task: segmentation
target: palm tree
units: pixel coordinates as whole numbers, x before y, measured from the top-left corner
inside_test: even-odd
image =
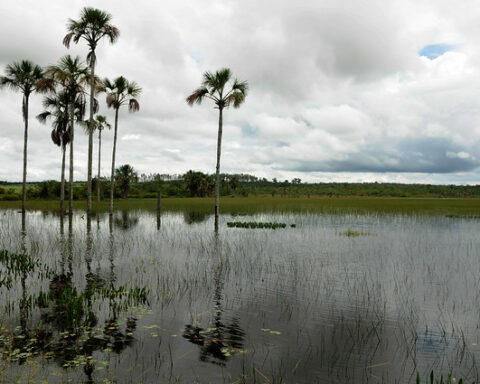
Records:
[[[85,110],[85,85],[89,82],[90,78],[88,68],[83,64],[78,56],[73,58],[69,55],[62,57],[57,65],[53,65],[46,68],[46,80],[43,82],[45,87],[51,87],[51,83],[61,86],[68,96],[69,102],[69,136],[70,142],[69,165],[69,214],[73,214],[73,180],[74,158],[74,126],[75,120],[82,121]],[[95,79],[95,80],[98,85],[98,79]]]
[[[208,71],[203,74],[203,82],[199,88],[186,98],[187,103],[191,106],[195,103],[200,104],[206,98],[212,100],[219,111],[218,136],[217,141],[217,156],[215,186],[215,231],[218,231],[219,200],[220,178],[220,168],[221,146],[223,122],[223,109],[228,108],[231,104],[235,108],[239,108],[244,101],[248,90],[248,85],[246,81],[241,82],[234,78],[230,89],[226,88],[228,83],[232,80],[232,75],[230,69],[224,68],[213,73]]]
[[[100,40],[105,37],[113,44],[117,39],[119,35],[119,30],[110,23],[112,17],[109,13],[90,7],[84,7],[81,12],[79,21],[70,19],[67,25],[68,32],[63,41],[64,45],[69,48],[71,41],[77,44],[82,38],[86,41],[89,47],[89,53],[87,57],[87,61],[90,67],[90,112],[89,123],[90,129],[89,136],[88,161],[87,213],[91,214],[92,198],[92,174],[93,152],[93,136],[94,114],[95,77],[96,51],[97,46]]]
[[[53,129],[51,133],[51,136],[53,143],[61,147],[62,155],[61,178],[60,207],[60,211],[63,218],[64,206],[65,178],[65,157],[66,147],[70,140],[70,133],[68,128],[69,124],[69,99],[68,95],[64,90],[52,96],[48,96],[44,98],[43,105],[46,111],[38,115],[37,118],[40,122],[45,123],[49,117],[53,119],[52,123]]]
[[[28,127],[29,97],[32,93],[37,91],[36,83],[43,78],[43,71],[41,67],[27,60],[22,60],[21,62],[17,62],[7,65],[5,70],[6,76],[0,76],[0,87],[7,87],[13,90],[19,90],[23,93],[22,112],[24,123],[24,140],[23,163],[22,203],[22,214],[25,214],[26,194],[27,155]]]
[[[98,130],[98,143],[99,141],[98,150],[98,164],[97,187],[97,200],[100,201],[100,180],[101,174],[100,176],[101,168],[101,134],[103,129],[108,128],[106,129],[111,129],[111,125],[107,120],[105,116],[101,115],[97,115],[96,118],[95,125],[95,129]]]
[[[114,214],[113,213],[114,183],[115,169],[115,161],[119,110],[121,106],[128,104],[128,108],[130,112],[138,111],[140,108],[139,104],[136,98],[141,94],[141,88],[133,81],[129,81],[122,76],[120,76],[112,81],[105,79],[103,83],[104,85],[104,89],[107,93],[106,101],[109,108],[113,108],[115,112],[114,137],[112,159],[110,201],[110,215]]]
[[[126,198],[132,182],[138,182],[138,174],[134,170],[132,166],[127,164],[121,166],[115,170],[115,182],[119,183],[123,198]]]

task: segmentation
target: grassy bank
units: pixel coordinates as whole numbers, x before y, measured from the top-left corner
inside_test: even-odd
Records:
[[[480,217],[480,198],[454,198],[450,199],[438,198],[405,198],[365,197],[300,197],[296,198],[290,197],[226,197],[221,199],[221,212],[237,214],[274,211],[297,212],[311,212],[340,213],[350,212],[361,213],[390,213],[447,215],[467,217]],[[162,203],[162,211],[192,211],[209,213],[213,212],[214,198],[163,198]],[[115,209],[125,211],[138,209],[156,211],[156,199],[126,199],[115,201]],[[58,210],[58,200],[33,200],[27,202],[27,209],[32,210],[53,211]],[[0,201],[0,209],[19,209],[21,201]],[[108,211],[108,201],[93,202],[93,209],[98,212]],[[86,201],[74,201],[74,209],[84,210],[86,206]]]

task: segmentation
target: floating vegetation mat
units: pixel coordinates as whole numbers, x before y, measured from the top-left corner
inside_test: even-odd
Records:
[[[341,235],[349,237],[352,237],[367,236],[371,234],[367,231],[360,231],[354,230],[349,228],[348,230],[340,233]]]
[[[283,223],[269,222],[227,222],[227,226],[231,228],[239,228],[262,229],[271,229],[286,228],[287,224]],[[295,229],[296,225],[297,224],[291,224],[290,227]]]

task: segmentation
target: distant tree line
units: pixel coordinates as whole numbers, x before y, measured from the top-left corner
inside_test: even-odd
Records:
[[[480,197],[480,185],[465,186],[451,185],[382,183],[311,183],[303,182],[297,178],[281,181],[274,179],[270,180],[247,174],[219,174],[220,186],[219,191],[221,196],[238,196],[242,197],[253,196],[310,197],[318,196],[341,197],[355,196],[378,197],[434,197],[445,198]],[[131,165],[125,164],[115,169],[114,186],[113,190],[115,198],[156,198],[159,190],[163,197],[213,197],[215,193],[215,187],[216,175],[191,170],[183,174],[161,174],[155,173],[138,175]],[[33,199],[54,199],[59,197],[61,192],[61,182],[51,180],[35,183],[29,183],[27,187],[27,197]],[[0,200],[18,200],[22,199],[21,190],[16,183],[0,182]],[[93,178],[93,187],[105,198],[110,197],[111,181],[106,178]],[[73,199],[78,200],[86,199],[88,193],[88,186],[86,182],[75,182],[73,188]]]

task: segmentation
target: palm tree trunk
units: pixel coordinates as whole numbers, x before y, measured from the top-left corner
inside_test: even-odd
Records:
[[[24,95],[23,100],[23,115],[25,128],[24,129],[24,141],[23,164],[23,172],[22,195],[22,214],[25,214],[26,198],[26,186],[27,164],[27,153],[28,131],[28,117],[29,99],[29,95]]]
[[[219,108],[219,125],[218,129],[217,150],[216,176],[215,183],[215,232],[218,232],[219,210],[220,185],[220,167],[221,147],[222,135],[223,113],[223,108]]]
[[[98,166],[97,185],[97,201],[100,201],[100,180],[101,156],[101,129],[98,129],[99,133],[98,140]]]
[[[73,175],[74,159],[73,152],[74,154],[74,149],[73,145],[74,141],[74,106],[72,103],[70,114],[70,145],[69,176],[69,201],[68,205],[69,209],[69,215],[72,215],[73,211]]]
[[[88,216],[91,212],[92,206],[92,176],[93,154],[93,135],[94,105],[95,81],[94,74],[95,76],[95,53],[93,50],[90,62],[90,73],[91,77],[90,82],[90,105],[89,130],[88,155],[88,161],[87,194],[87,212]]]
[[[66,147],[62,142],[62,156],[61,181],[60,202],[60,212],[62,218],[64,214],[64,210],[65,190],[65,161]]]
[[[116,108],[115,112],[115,116],[114,137],[113,145],[112,160],[111,179],[110,188],[110,215],[113,215],[113,208],[114,188],[114,180],[115,162],[116,148],[117,136],[118,120],[118,116],[119,110],[120,109]]]

